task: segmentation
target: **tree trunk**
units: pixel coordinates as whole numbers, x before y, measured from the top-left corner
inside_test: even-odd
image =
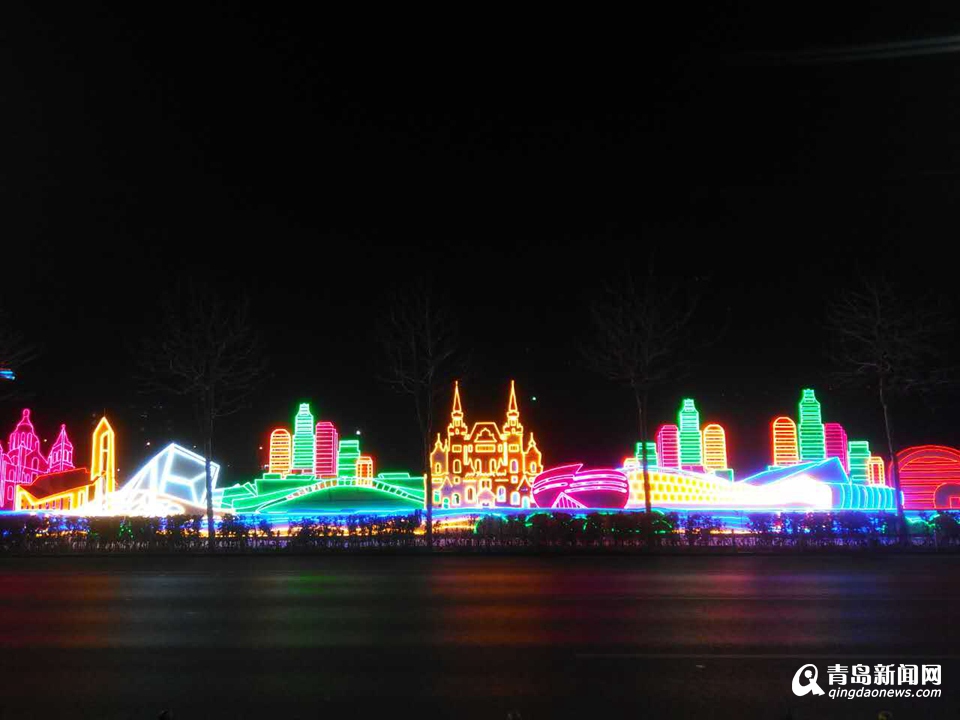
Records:
[[[653,539],[651,489],[646,448],[647,438],[644,410],[646,403],[646,393],[642,398],[638,389],[634,387],[634,393],[637,406],[640,442],[641,469],[644,491],[648,547],[652,545]]]
[[[209,428],[205,434],[204,445],[205,467],[205,479],[207,514],[208,540],[208,549],[212,554],[216,549],[216,540],[213,507],[213,493],[211,468],[212,446],[212,432]]]
[[[906,544],[907,540],[906,526],[902,498],[898,464],[893,436],[888,403],[884,389],[882,379],[879,383],[879,396],[883,411],[885,430],[890,461],[891,475],[895,492],[898,527],[898,532],[901,544]]]
[[[432,512],[433,506],[432,477],[432,464],[430,454],[429,427],[425,436],[424,448],[425,478],[425,498],[426,520],[426,540],[427,548],[432,550],[433,546]]]

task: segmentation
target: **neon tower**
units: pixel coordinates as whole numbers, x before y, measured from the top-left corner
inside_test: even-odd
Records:
[[[295,419],[293,441],[293,455],[292,472],[306,474],[314,473],[315,468],[314,443],[314,419],[308,403],[301,403]]]
[[[331,421],[322,421],[317,423],[315,432],[316,462],[316,476],[323,478],[335,478],[338,474],[338,456],[339,442],[337,429]]]
[[[726,439],[724,428],[716,423],[710,423],[703,429],[703,467],[708,470],[724,470],[728,468]]]
[[[680,440],[679,429],[676,425],[670,424],[665,424],[660,426],[656,434],[656,454],[661,468],[680,468]]]
[[[857,483],[867,483],[869,480],[869,466],[870,450],[868,441],[849,441],[848,446],[849,468],[849,475],[852,482]]]
[[[67,436],[65,425],[62,424],[57,439],[51,447],[49,458],[48,473],[56,473],[74,469],[73,457],[74,453],[74,449],[73,445]]]
[[[837,457],[845,470],[849,470],[848,451],[848,440],[847,435],[843,427],[838,423],[824,423],[825,447],[826,458]]]
[[[285,475],[290,472],[292,461],[292,440],[289,431],[283,428],[278,428],[271,432],[269,442],[268,472],[275,474]]]
[[[360,444],[359,440],[339,440],[338,467],[338,477],[343,478],[356,477],[357,469],[357,462],[360,457]]]
[[[103,479],[102,493],[113,493],[116,489],[115,433],[107,420],[104,416],[98,424],[94,432],[92,439],[91,479],[99,478]]]
[[[702,453],[702,439],[699,414],[695,406],[694,399],[683,399],[682,407],[678,414],[679,428],[680,458],[681,466],[702,466],[703,462]]]
[[[779,416],[772,422],[773,466],[786,466],[799,464],[797,432],[796,424],[791,418],[784,416]]]
[[[825,457],[825,433],[821,418],[821,407],[815,396],[814,389],[803,389],[799,409],[800,422],[799,429],[799,457],[801,462],[822,461]]]

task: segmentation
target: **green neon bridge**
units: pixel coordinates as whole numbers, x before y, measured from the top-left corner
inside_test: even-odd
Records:
[[[297,514],[345,512],[407,511],[422,508],[424,504],[424,478],[404,472],[383,472],[372,478],[343,477],[333,478],[318,478],[313,475],[286,475],[266,473],[261,478],[215,491],[214,502],[221,512],[242,513],[288,513]]]

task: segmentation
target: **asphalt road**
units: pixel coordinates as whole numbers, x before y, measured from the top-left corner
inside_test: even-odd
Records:
[[[106,558],[0,559],[0,718],[156,718],[162,709],[172,709],[174,720],[194,718],[449,717],[504,718],[513,710],[525,718],[876,718],[879,710],[892,710],[894,719],[957,717],[960,706],[960,557],[436,557],[343,556],[339,557]],[[825,691],[827,664],[942,664],[941,698],[843,700],[792,694],[793,674],[807,662],[817,664]]]

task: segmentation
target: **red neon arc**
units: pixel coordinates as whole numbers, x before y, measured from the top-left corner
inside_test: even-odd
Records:
[[[945,446],[925,445],[904,449],[897,454],[897,462],[904,509],[909,510],[960,509],[960,450]]]
[[[534,481],[532,488],[534,501],[538,507],[547,508],[624,508],[629,498],[630,487],[628,477],[620,470],[609,468],[581,471],[582,463],[576,463],[556,467],[541,473]]]

